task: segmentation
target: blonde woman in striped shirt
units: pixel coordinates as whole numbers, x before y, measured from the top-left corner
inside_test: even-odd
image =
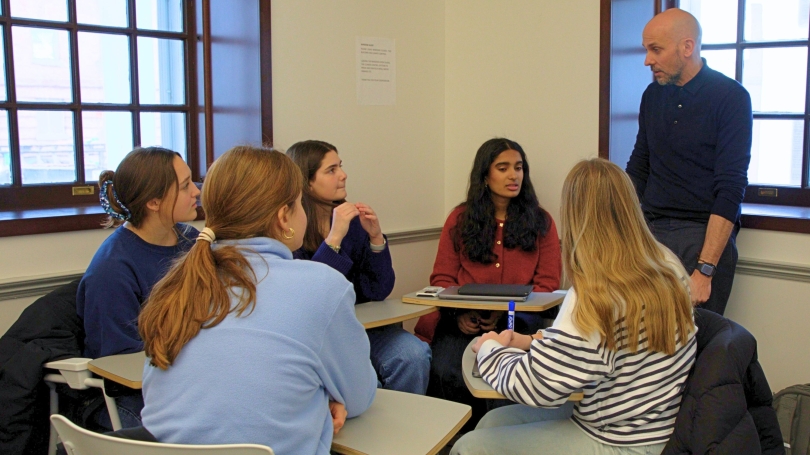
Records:
[[[600,158],[577,163],[564,182],[561,212],[563,267],[572,284],[553,326],[531,337],[506,331],[486,333],[475,346],[483,378],[504,396],[520,404],[498,408],[486,414],[474,431],[461,438],[453,448],[452,454],[660,454],[672,432],[684,385],[696,355],[695,328],[688,288],[688,275],[674,254],[654,239],[643,217],[635,191],[628,176],[616,165]],[[569,396],[580,389],[585,393],[582,402],[568,403]]]

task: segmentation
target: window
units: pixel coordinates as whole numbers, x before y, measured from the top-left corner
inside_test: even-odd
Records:
[[[701,53],[709,66],[741,82],[751,95],[754,117],[752,156],[748,174],[750,187],[748,193],[759,202],[768,203],[770,199],[779,200],[779,191],[808,189],[808,125],[810,121],[810,105],[808,101],[808,52],[810,41],[810,0],[680,0],[680,7],[696,16],[703,26],[703,44]]]
[[[198,128],[196,81],[196,21],[194,0],[0,0],[0,68],[4,77],[0,77],[0,211],[98,204],[97,179],[103,170],[116,168],[121,159],[135,146],[162,146],[179,152],[197,172]]]

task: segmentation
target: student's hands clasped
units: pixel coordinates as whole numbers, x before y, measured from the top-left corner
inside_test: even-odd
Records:
[[[329,401],[329,407],[333,422],[333,434],[337,435],[340,429],[344,426],[346,419],[347,415],[347,411],[345,407],[342,403],[335,401]]]
[[[339,246],[347,233],[352,219],[359,216],[361,225],[368,234],[372,244],[379,245],[385,244],[378,218],[371,207],[363,203],[356,203],[344,202],[333,209],[331,230],[325,240],[328,245]]]
[[[474,335],[483,330],[488,331],[494,330],[497,322],[499,320],[503,313],[502,311],[492,311],[487,319],[483,318],[478,311],[467,311],[457,316],[457,324],[460,331],[465,334],[470,335]]]

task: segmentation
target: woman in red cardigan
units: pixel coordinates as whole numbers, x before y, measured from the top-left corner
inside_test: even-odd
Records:
[[[513,141],[501,137],[486,141],[477,151],[470,177],[467,199],[450,213],[442,231],[437,254],[430,280],[430,285],[446,287],[474,283],[533,284],[535,292],[550,292],[559,288],[561,272],[560,246],[554,221],[540,206],[529,176],[529,167],[523,147]],[[441,312],[422,317],[416,327],[416,335],[432,344],[433,355],[428,395],[468,404],[473,407],[473,417],[467,425],[473,427],[487,409],[487,402],[471,396],[462,379],[461,361],[464,350],[475,335],[498,328],[502,313],[464,310],[442,309]],[[542,318],[554,318],[557,309],[553,313],[516,313],[515,329],[518,333],[535,333],[540,327]]]

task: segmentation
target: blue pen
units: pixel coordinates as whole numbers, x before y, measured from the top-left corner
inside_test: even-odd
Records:
[[[508,306],[507,330],[514,330],[515,308],[515,302],[513,301],[509,301]]]

